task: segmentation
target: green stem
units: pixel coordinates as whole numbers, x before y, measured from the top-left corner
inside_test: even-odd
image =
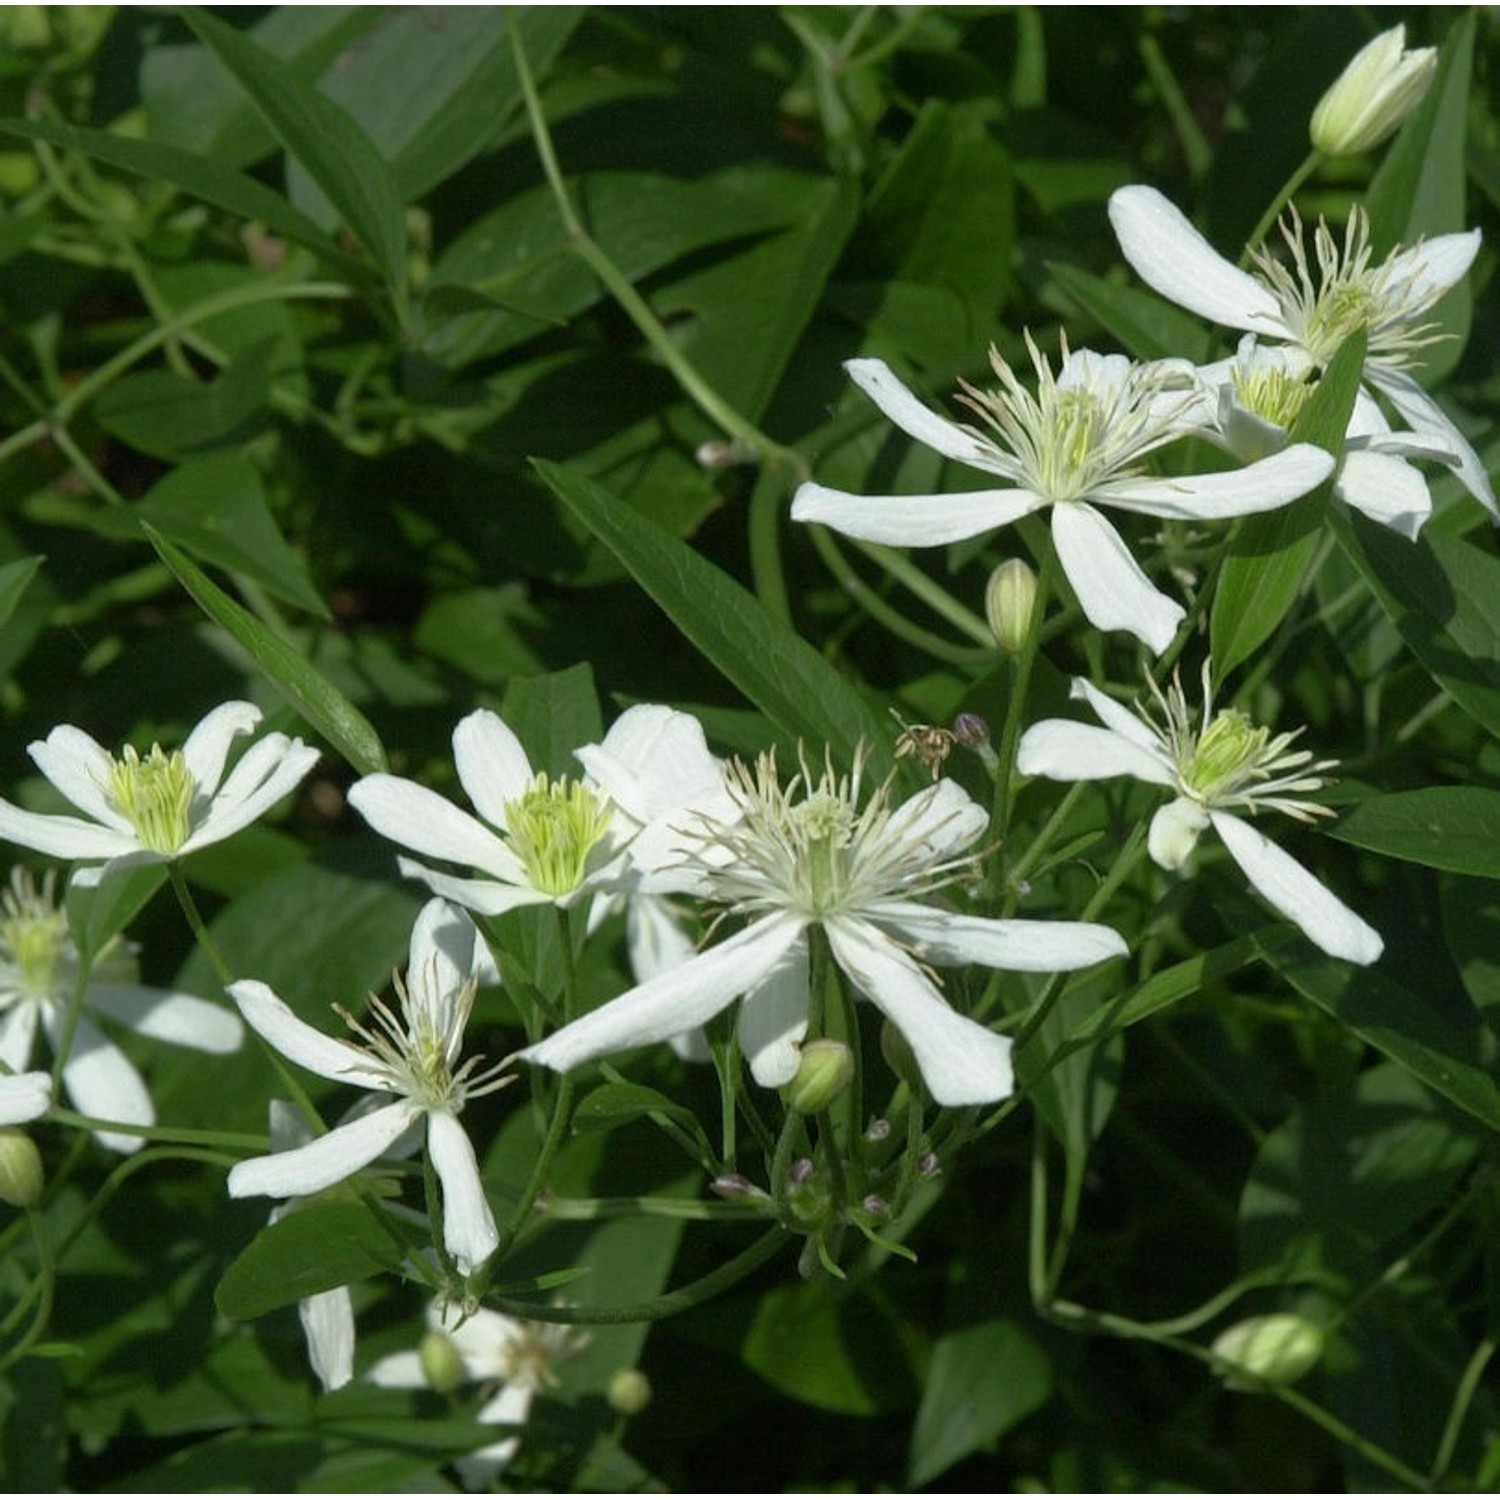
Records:
[[[1496,1351],[1497,1345],[1494,1340],[1486,1339],[1479,1343],[1465,1368],[1455,1393],[1453,1404],[1444,1428],[1429,1476],[1431,1487],[1437,1489],[1447,1474],[1461,1431],[1464,1419],[1472,1402],[1485,1369]]]
[[[1247,240],[1245,249],[1238,260],[1242,270],[1251,264],[1252,251],[1263,243],[1271,228],[1286,205],[1322,162],[1322,154],[1314,149],[1295,170],[1269,204]]]
[[[46,1118],[53,1122],[93,1132],[108,1131],[176,1145],[222,1148],[212,1158],[220,1165],[232,1165],[239,1159],[230,1153],[237,1150],[263,1151],[266,1144],[265,1137],[218,1130],[148,1125],[130,1121],[119,1121],[91,1116],[61,1107],[53,1107]]]
[[[27,1219],[36,1246],[40,1272],[31,1285],[37,1287],[37,1309],[30,1326],[18,1341],[0,1357],[0,1372],[21,1360],[46,1331],[51,1316],[56,1277],[56,1265],[47,1237],[44,1216],[34,1209],[28,1209]]]
[[[759,473],[751,493],[748,509],[748,541],[752,581],[757,598],[770,613],[784,623],[792,624],[792,612],[787,590],[780,544],[780,526],[786,487],[780,472],[767,467]]]
[[[550,1220],[589,1221],[638,1215],[692,1221],[736,1221],[764,1216],[763,1205],[750,1201],[726,1201],[671,1197],[647,1196],[553,1199],[546,1209]]]
[[[901,552],[881,544],[851,539],[856,548],[940,616],[966,635],[989,657],[995,650],[995,637],[985,620],[964,605]]]

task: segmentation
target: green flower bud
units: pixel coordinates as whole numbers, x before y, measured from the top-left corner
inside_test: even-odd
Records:
[[[998,566],[991,575],[985,591],[985,610],[987,621],[1001,649],[1012,654],[1018,652],[1026,640],[1037,596],[1038,584],[1037,574],[1021,559],[1009,559]]]
[[[843,1042],[826,1038],[812,1041],[802,1048],[800,1062],[795,1076],[783,1092],[784,1101],[789,1109],[801,1114],[817,1113],[827,1108],[850,1084],[855,1072],[855,1060],[851,1049]]]
[[[1222,1372],[1231,1388],[1254,1388],[1234,1379],[1236,1372],[1242,1372],[1257,1381],[1278,1385],[1292,1385],[1314,1367],[1323,1355],[1324,1337],[1321,1328],[1307,1319],[1296,1314],[1279,1313],[1251,1317],[1224,1330],[1213,1342],[1212,1351],[1226,1368]]]
[[[431,1388],[441,1394],[448,1394],[464,1383],[468,1377],[463,1358],[453,1341],[446,1334],[434,1330],[425,1334],[419,1347],[419,1359],[422,1372]]]
[[[613,1410],[622,1416],[633,1417],[645,1410],[652,1400],[653,1393],[651,1384],[644,1372],[634,1368],[624,1368],[615,1372],[609,1380],[606,1393],[608,1403]]]
[[[829,1188],[821,1178],[811,1173],[799,1174],[794,1171],[794,1181],[787,1195],[788,1215],[787,1227],[806,1234],[817,1234],[828,1228],[834,1219],[834,1202]]]
[[[44,1172],[40,1153],[31,1138],[20,1129],[0,1128],[0,1200],[16,1208],[30,1209],[40,1201],[44,1187]]]
[[[1399,25],[1377,36],[1356,54],[1316,106],[1310,124],[1310,138],[1315,150],[1329,156],[1355,155],[1370,150],[1392,133],[1419,104],[1436,69],[1437,55],[1435,48],[1405,49],[1405,25]]]

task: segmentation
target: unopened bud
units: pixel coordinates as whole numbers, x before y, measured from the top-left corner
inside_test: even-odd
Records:
[[[864,1139],[870,1143],[880,1143],[890,1138],[892,1128],[889,1120],[879,1117],[872,1117],[868,1124],[864,1133]]]
[[[615,1412],[623,1416],[634,1417],[649,1407],[653,1394],[651,1383],[645,1373],[634,1368],[624,1368],[615,1372],[609,1381],[606,1393],[608,1403]]]
[[[988,624],[1002,650],[1014,654],[1021,649],[1028,635],[1038,593],[1038,579],[1033,569],[1023,560],[1014,558],[1001,563],[992,573],[985,591],[985,611]]]
[[[791,1175],[792,1185],[787,1195],[789,1227],[804,1233],[817,1234],[829,1227],[834,1218],[834,1203],[832,1195],[824,1180],[812,1173],[808,1162],[808,1174],[800,1177],[795,1166]]]
[[[708,1189],[721,1199],[731,1202],[740,1202],[769,1201],[769,1195],[763,1189],[742,1174],[727,1174],[711,1180]]]
[[[44,1172],[40,1152],[30,1137],[17,1128],[0,1129],[0,1200],[16,1208],[27,1209],[35,1207],[42,1197],[44,1186]]]
[[[1329,156],[1355,155],[1370,150],[1389,136],[1420,103],[1436,68],[1437,52],[1431,48],[1406,50],[1404,24],[1381,33],[1359,51],[1319,101],[1311,118],[1310,137],[1315,150]]]
[[[926,1152],[920,1157],[918,1163],[918,1172],[924,1179],[931,1180],[941,1175],[941,1161],[935,1152]]]
[[[431,1388],[441,1394],[448,1394],[466,1381],[467,1373],[462,1355],[452,1340],[444,1333],[434,1330],[425,1334],[419,1346],[419,1363],[424,1377]]]
[[[953,732],[959,743],[970,749],[977,749],[990,743],[990,728],[988,723],[981,715],[966,711],[957,715],[953,722]]]
[[[1226,1382],[1235,1388],[1234,1374],[1239,1371],[1259,1381],[1277,1385],[1292,1385],[1317,1364],[1323,1352],[1324,1338],[1321,1328],[1307,1319],[1295,1314],[1278,1313],[1252,1317],[1233,1325],[1219,1334],[1212,1344],[1212,1352],[1226,1367]]]
[[[855,1073],[855,1060],[851,1049],[844,1043],[833,1039],[821,1038],[806,1044],[802,1049],[798,1069],[792,1081],[785,1089],[783,1097],[788,1108],[800,1114],[810,1114],[824,1111],[849,1085]]]
[[[888,1201],[876,1194],[870,1194],[865,1197],[862,1203],[863,1210],[871,1216],[880,1219],[886,1219],[890,1217],[891,1211]]]

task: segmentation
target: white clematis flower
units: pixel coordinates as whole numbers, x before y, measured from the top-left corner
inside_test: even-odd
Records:
[[[1352,212],[1341,246],[1325,223],[1313,235],[1314,274],[1296,213],[1281,227],[1293,260],[1290,269],[1261,248],[1255,252],[1256,273],[1243,272],[1219,255],[1176,207],[1153,188],[1136,185],[1119,189],[1110,198],[1109,214],[1124,256],[1144,282],[1169,300],[1210,320],[1285,346],[1297,374],[1321,371],[1351,333],[1364,328],[1368,341],[1363,380],[1405,423],[1421,457],[1434,457],[1451,467],[1469,492],[1494,514],[1500,515],[1491,482],[1471,444],[1409,372],[1421,349],[1440,336],[1423,320],[1441,296],[1466,275],[1480,246],[1480,231],[1440,235],[1389,255],[1380,265],[1372,265],[1368,220],[1362,210]],[[1350,431],[1355,437],[1370,432],[1368,414]],[[1355,485],[1368,494],[1367,476],[1356,475]]]
[[[916,900],[973,868],[967,851],[987,827],[987,814],[953,782],[942,779],[893,809],[888,781],[861,805],[861,767],[843,779],[828,768],[816,782],[806,766],[784,787],[768,754],[752,768],[734,764],[729,779],[738,815],[729,823],[702,820],[703,848],[686,862],[697,865],[704,892],[735,914],[754,918],[741,932],[633,989],[517,1055],[561,1071],[616,1051],[660,1041],[706,1022],[742,995],[738,1038],[758,1083],[781,1087],[795,1075],[809,1016],[809,931],[820,928],[839,967],[905,1036],[934,1100],[945,1105],[985,1103],[1009,1096],[1013,1087],[1009,1040],[951,1009],[923,966],[967,963],[1044,972],[1082,968],[1126,952],[1122,939],[1110,928],[1085,923],[996,920],[952,913]]]
[[[1156,712],[1148,705],[1131,712],[1081,679],[1074,679],[1072,696],[1086,700],[1105,728],[1065,720],[1045,720],[1028,728],[1018,745],[1017,766],[1021,774],[1070,781],[1096,780],[1126,775],[1172,790],[1175,799],[1154,814],[1147,845],[1158,866],[1175,871],[1188,859],[1204,829],[1212,825],[1255,890],[1325,952],[1358,964],[1372,964],[1383,952],[1382,937],[1300,865],[1229,809],[1257,813],[1266,807],[1309,822],[1330,812],[1302,795],[1325,786],[1333,761],[1314,762],[1310,751],[1289,749],[1297,732],[1273,736],[1233,708],[1213,714],[1208,670],[1205,666],[1203,717],[1195,724],[1177,683],[1164,694],[1152,683]]]
[[[167,753],[157,744],[143,757],[131,746],[115,759],[84,731],[65,724],[27,750],[45,778],[86,817],[32,813],[0,799],[0,838],[66,861],[104,861],[77,870],[75,880],[92,886],[118,869],[175,860],[242,830],[297,786],[318,759],[318,751],[279,732],[266,735],[250,746],[226,778],[225,765],[234,738],[252,731],[261,722],[261,711],[247,702],[228,702],[213,710],[196,726],[180,750]]]
[[[467,916],[439,898],[422,907],[413,929],[405,984],[397,982],[401,1014],[372,995],[372,1024],[368,1026],[340,1010],[359,1043],[332,1038],[303,1022],[263,982],[242,980],[228,988],[248,1023],[282,1055],[321,1077],[396,1096],[394,1101],[342,1124],[302,1146],[238,1163],[228,1174],[230,1196],[296,1197],[315,1193],[345,1179],[377,1159],[413,1124],[425,1123],[426,1147],[443,1188],[444,1243],[465,1273],[486,1259],[498,1244],[498,1234],[483,1189],[473,1148],[457,1118],[469,1099],[497,1090],[514,1080],[499,1064],[478,1071],[479,1057],[457,1064],[475,992],[475,929]]]
[[[130,949],[118,939],[94,960],[62,1074],[63,1087],[80,1112],[102,1120],[148,1126],[156,1119],[148,1089],[134,1065],[96,1024],[95,1016],[119,1023],[144,1036],[214,1054],[233,1053],[243,1041],[243,1029],[234,1013],[200,998],[138,985]],[[38,1028],[44,1031],[54,1049],[61,1044],[78,976],[78,954],[68,930],[66,914],[56,906],[51,871],[38,887],[29,872],[17,867],[0,902],[0,1062],[19,1074],[33,1055]],[[128,1154],[143,1145],[142,1137],[114,1130],[98,1130],[94,1137],[106,1148]]]
[[[1311,445],[1298,445],[1234,472],[1170,478],[1150,478],[1142,467],[1146,456],[1190,430],[1181,417],[1193,400],[1190,368],[1182,361],[1140,365],[1120,356],[1066,350],[1058,376],[1026,335],[1039,386],[1034,397],[996,351],[990,357],[1001,388],[990,393],[966,386],[962,400],[982,419],[984,429],[952,423],[920,403],[879,359],[856,359],[845,364],[853,380],[900,429],[939,453],[1005,480],[1002,488],[946,495],[864,497],[805,482],[793,498],[792,519],[820,522],[850,536],[894,545],[938,545],[972,537],[1044,508],[1052,509],[1052,535],[1060,562],[1089,621],[1101,630],[1128,630],[1159,654],[1169,643],[1185,611],[1151,584],[1098,506],[1171,519],[1213,521],[1276,508],[1314,489],[1332,470],[1332,458]]]
[[[381,1358],[368,1370],[366,1378],[379,1387],[418,1390],[432,1386],[433,1360],[456,1364],[457,1382],[495,1382],[495,1389],[476,1414],[478,1422],[517,1429],[526,1423],[535,1395],[558,1385],[554,1365],[575,1353],[587,1339],[563,1325],[517,1320],[483,1307],[465,1316],[458,1306],[433,1302],[427,1310],[427,1357],[415,1350]],[[455,1465],[467,1488],[488,1488],[512,1460],[521,1442],[519,1431],[457,1460]]]

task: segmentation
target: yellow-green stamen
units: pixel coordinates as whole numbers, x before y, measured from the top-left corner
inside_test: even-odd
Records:
[[[4,917],[0,921],[0,961],[10,964],[20,991],[33,999],[55,999],[64,991],[64,964],[70,955],[66,915],[53,904],[51,879],[38,891],[28,872],[17,870],[3,898]]]
[[[586,877],[589,856],[605,837],[611,820],[608,800],[588,786],[563,776],[555,781],[540,772],[526,792],[506,804],[505,813],[510,846],[523,863],[530,885],[544,894],[557,897],[576,891]]]
[[[111,802],[132,824],[145,848],[169,855],[178,851],[191,833],[190,814],[196,786],[182,751],[165,752],[155,744],[145,758],[129,746],[111,766],[108,791]]]
[[[1289,430],[1295,425],[1314,389],[1313,384],[1282,369],[1263,367],[1248,369],[1236,365],[1231,372],[1231,382],[1241,405],[1252,414],[1284,430]]]

